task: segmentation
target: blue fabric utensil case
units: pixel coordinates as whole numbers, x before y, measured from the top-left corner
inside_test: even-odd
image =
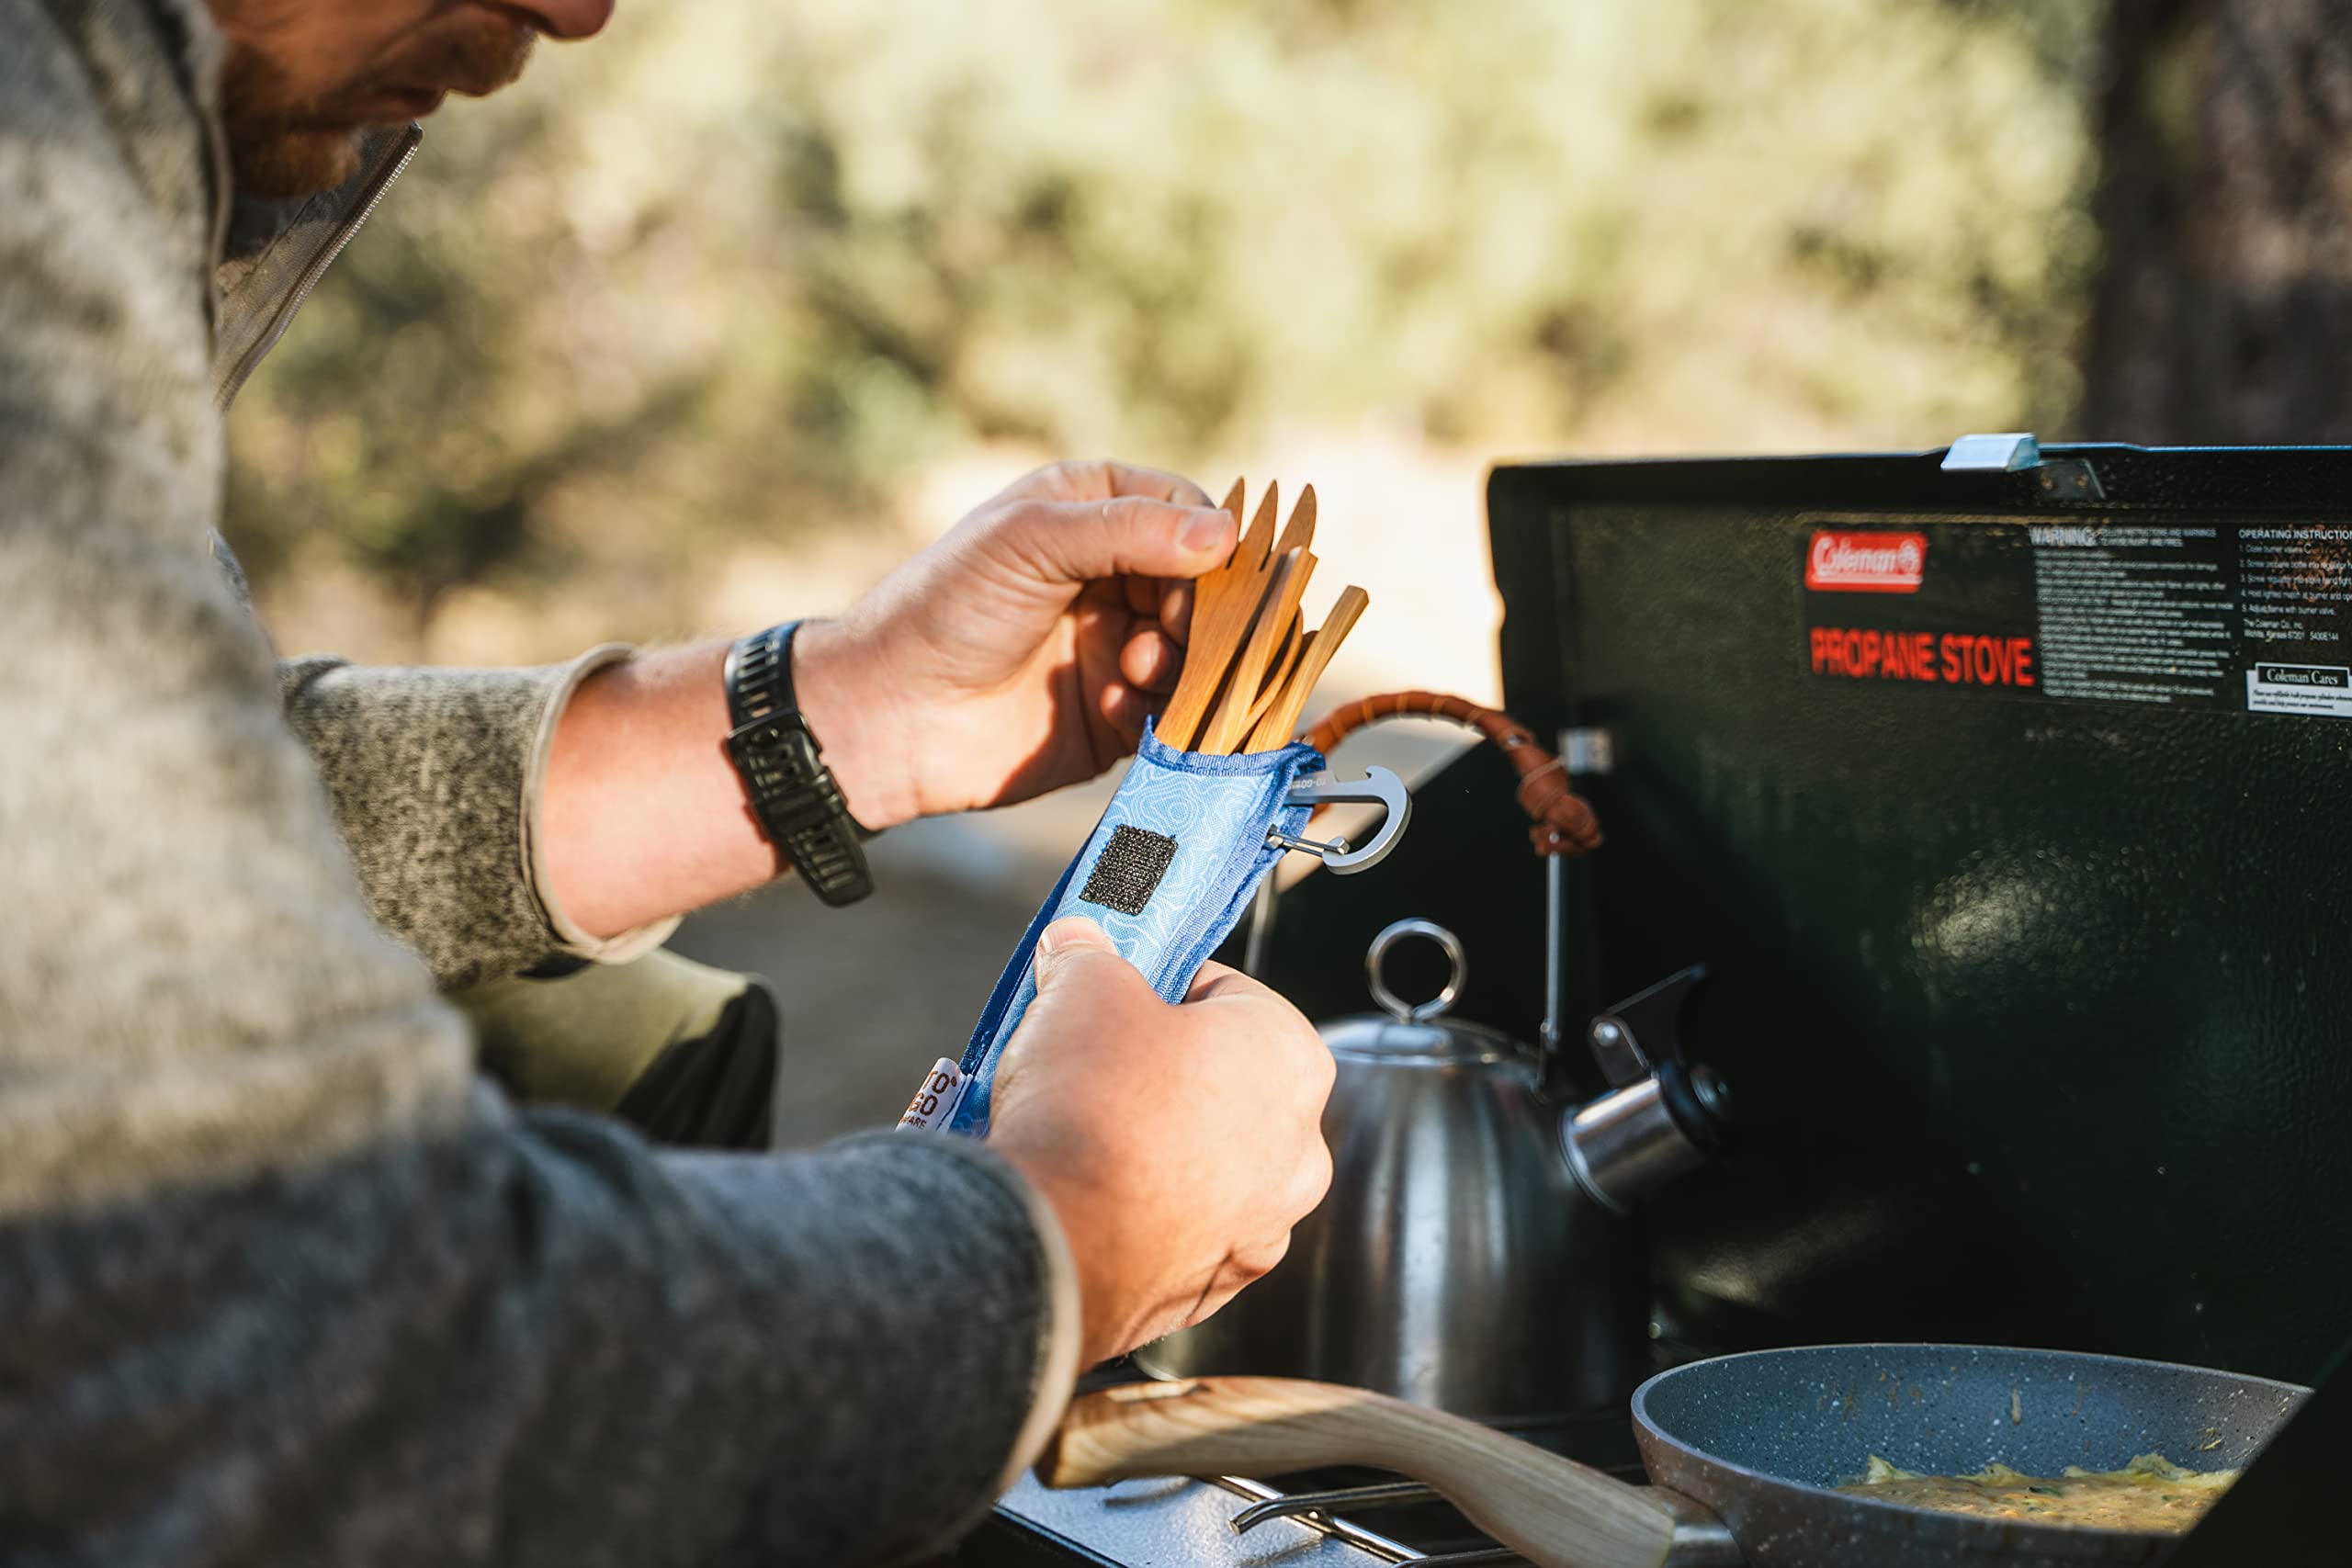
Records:
[[[948,1128],[979,1137],[987,1133],[997,1058],[1036,995],[1033,956],[1039,935],[1052,920],[1073,914],[1091,918],[1169,1002],[1182,999],[1203,964],[1237,925],[1260,884],[1284,852],[1266,842],[1273,830],[1294,836],[1303,831],[1311,808],[1287,802],[1294,783],[1326,767],[1322,754],[1302,742],[1263,752],[1219,756],[1180,751],[1161,743],[1148,727],[1136,758],[1098,825],[1029,927],[997,985],[959,1063],[967,1080]]]

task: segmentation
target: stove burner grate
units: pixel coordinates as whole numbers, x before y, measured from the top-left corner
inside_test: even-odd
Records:
[[[1230,1519],[1238,1535],[1274,1519],[1286,1518],[1389,1563],[1415,1563],[1429,1568],[1525,1568],[1526,1560],[1482,1534],[1431,1488],[1415,1482],[1394,1481],[1333,1485],[1331,1472],[1288,1479],[1303,1483],[1292,1491],[1245,1477],[1212,1477],[1214,1484],[1250,1501]],[[1400,1522],[1385,1534],[1358,1522],[1358,1517],[1378,1511],[1395,1512]],[[1640,1465],[1605,1466],[1610,1472],[1639,1484],[1646,1481]]]

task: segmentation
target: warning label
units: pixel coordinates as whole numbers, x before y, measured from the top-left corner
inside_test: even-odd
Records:
[[[1805,519],[1798,567],[1808,673],[1821,682],[1896,683],[2032,700],[2082,701],[2352,718],[2352,525],[2215,522],[2169,524],[1842,517]]]
[[[2218,527],[2113,527],[2036,525],[2029,527],[2049,695],[2124,702],[2215,705],[2235,682],[2236,585]]]

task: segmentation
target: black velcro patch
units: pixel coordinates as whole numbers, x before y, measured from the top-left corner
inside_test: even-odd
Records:
[[[1142,913],[1176,853],[1179,842],[1174,838],[1125,825],[1116,826],[1080,894],[1080,899],[1132,916]]]

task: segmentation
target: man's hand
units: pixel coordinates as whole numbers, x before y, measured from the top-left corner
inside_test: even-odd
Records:
[[[1236,525],[1189,481],[1148,470],[1101,462],[1049,467],[1018,481],[880,584],[839,621],[805,624],[793,643],[796,696],[855,818],[876,830],[917,817],[1015,801],[1095,774],[1134,748],[1144,722],[1177,682],[1191,610],[1193,578],[1226,561],[1236,545]],[[537,845],[552,902],[589,935],[603,938],[745,891],[775,874],[775,852],[759,831],[723,747],[730,727],[721,671],[729,643],[715,641],[643,655],[584,681],[564,711],[548,759]]]
[[[1160,707],[1180,673],[1193,578],[1225,561],[1236,545],[1236,524],[1188,479],[1112,463],[1075,463],[1036,470],[972,513],[940,541],[886,579],[840,621],[804,626],[794,649],[797,695],[857,818],[876,829],[914,818],[1011,803],[1094,775],[1135,748],[1147,716]]]
[[[1183,1006],[1168,1006],[1092,922],[1072,917],[1045,931],[1037,953],[1038,995],[1001,1059],[993,1092],[990,1141],[1055,1207],[1077,1265],[1084,1313],[1082,1364],[1091,1365],[1206,1317],[1283,1257],[1292,1227],[1323,1198],[1332,1168],[1318,1123],[1335,1074],[1332,1055],[1306,1020],[1283,999],[1242,975],[1212,963],[1202,971]]]

